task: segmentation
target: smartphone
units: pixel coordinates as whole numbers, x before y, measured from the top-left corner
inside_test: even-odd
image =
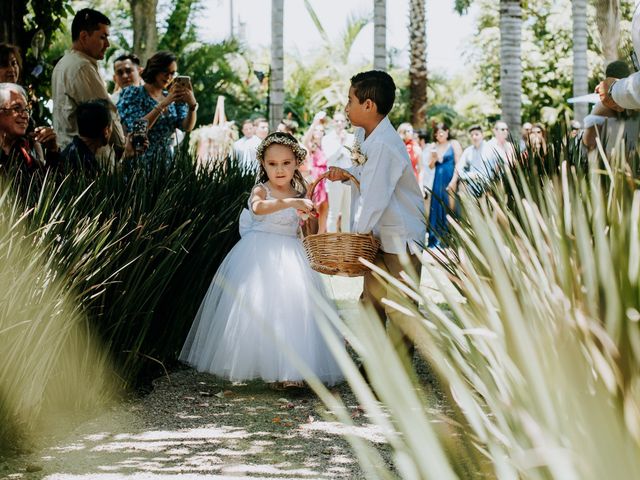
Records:
[[[192,90],[192,86],[191,81],[189,76],[184,76],[180,75],[182,76],[177,76],[174,80],[175,85],[184,87],[188,89]]]
[[[142,118],[141,119],[135,120],[133,125],[132,132],[131,141],[134,151],[138,154],[144,153],[145,147],[145,142],[147,138],[148,122],[146,119]]]

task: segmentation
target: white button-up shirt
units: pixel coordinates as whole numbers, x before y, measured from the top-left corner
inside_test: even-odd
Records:
[[[425,215],[423,197],[415,177],[405,145],[386,116],[365,140],[363,128],[357,128],[354,133],[356,142],[367,159],[366,163],[348,169],[360,182],[360,190],[352,185],[352,231],[359,233],[371,233],[380,239],[383,252],[395,254],[405,253],[408,247],[410,252],[419,254],[426,234]]]
[[[491,150],[486,142],[483,140],[479,147],[471,146],[467,147],[463,152],[457,167],[459,175],[462,180],[467,180],[485,182],[489,180],[494,176],[496,169],[496,156]]]

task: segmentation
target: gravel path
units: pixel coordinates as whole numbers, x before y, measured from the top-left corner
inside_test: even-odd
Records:
[[[53,439],[40,439],[41,448],[0,464],[0,478],[64,480],[160,479],[233,478],[243,477],[255,479],[364,478],[354,455],[343,437],[346,427],[335,421],[320,401],[309,391],[274,391],[260,381],[243,384],[233,384],[211,375],[198,373],[191,369],[184,369],[154,381],[154,389],[149,395],[120,403],[108,412],[81,423],[74,419],[75,427]],[[341,397],[356,425],[350,432],[376,444],[387,459],[390,454],[382,436],[374,425],[368,423],[346,383],[334,389],[334,394]],[[328,285],[343,314],[348,317],[356,312],[357,299],[362,287],[361,280],[334,277]]]

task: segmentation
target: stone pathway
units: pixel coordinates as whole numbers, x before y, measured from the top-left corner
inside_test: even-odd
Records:
[[[271,390],[262,382],[234,384],[209,375],[186,369],[156,380],[153,392],[145,397],[121,403],[109,411],[81,424],[47,446],[43,445],[33,452],[0,464],[0,479],[96,480],[128,479],[139,480],[211,478],[215,479],[244,477],[254,479],[364,478],[355,457],[343,436],[347,431],[312,393],[307,391],[281,392]],[[376,444],[387,459],[391,455],[378,428],[368,423],[347,384],[334,389],[334,394],[341,397],[356,425],[349,433],[360,436]],[[328,281],[328,286],[343,315],[349,317],[357,313],[357,300],[362,288],[362,279],[334,277]],[[423,276],[424,288],[432,295],[440,295],[431,290],[433,283]],[[434,301],[442,301],[441,297],[433,296]]]

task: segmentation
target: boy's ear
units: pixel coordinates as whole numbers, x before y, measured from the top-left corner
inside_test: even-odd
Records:
[[[377,106],[375,102],[372,102],[374,101],[370,99],[366,99],[364,103],[364,106],[367,111],[370,111],[374,113],[377,113]]]

